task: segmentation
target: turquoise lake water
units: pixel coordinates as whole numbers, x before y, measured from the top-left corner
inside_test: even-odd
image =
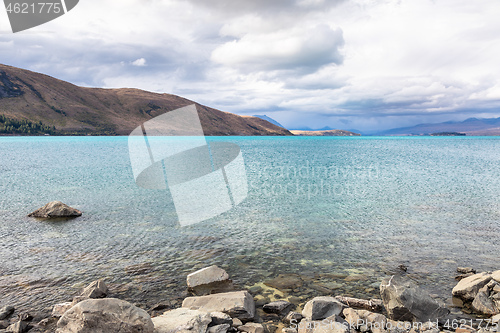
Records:
[[[81,286],[98,278],[105,278],[113,294],[146,307],[167,299],[174,305],[185,295],[185,278],[188,273],[211,264],[225,268],[237,285],[243,288],[283,274],[299,274],[305,285],[287,293],[305,297],[326,294],[347,294],[358,297],[378,297],[378,283],[388,274],[394,274],[400,264],[408,265],[408,276],[445,301],[450,297],[456,266],[471,266],[479,270],[500,270],[500,138],[494,137],[339,137],[233,137],[208,139],[236,143],[241,147],[249,184],[248,198],[232,210],[202,223],[184,227],[179,226],[170,193],[166,190],[145,190],[135,184],[128,154],[127,137],[1,137],[0,142],[0,305],[10,304],[46,312],[55,302],[71,299]],[[29,213],[52,200],[60,200],[84,212],[82,217],[70,221],[48,222],[25,217]]]

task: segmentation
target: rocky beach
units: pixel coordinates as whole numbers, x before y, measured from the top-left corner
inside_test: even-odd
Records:
[[[51,305],[51,314],[36,313],[28,309],[17,309],[7,304],[0,309],[0,332],[105,333],[109,332],[134,333],[171,333],[175,332],[212,333],[240,332],[255,333],[379,333],[387,332],[408,333],[428,332],[485,333],[498,331],[500,316],[500,271],[476,273],[474,269],[466,267],[458,267],[456,276],[457,284],[449,293],[453,301],[453,306],[442,304],[426,291],[425,286],[419,286],[406,274],[405,267],[400,267],[400,273],[385,278],[379,285],[380,298],[361,299],[333,293],[329,293],[311,298],[293,296],[293,291],[300,283],[301,278],[291,275],[282,275],[242,290],[235,284],[225,270],[214,265],[193,272],[186,277],[184,297],[178,307],[168,300],[147,308],[115,297],[115,292],[102,280],[94,281],[66,302]]]

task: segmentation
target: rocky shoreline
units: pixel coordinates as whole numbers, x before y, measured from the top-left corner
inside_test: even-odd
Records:
[[[172,308],[169,303],[155,305],[146,311],[126,301],[107,297],[110,293],[105,282],[101,280],[95,281],[89,285],[70,301],[54,305],[50,316],[33,315],[27,312],[17,311],[11,305],[0,308],[0,332],[105,333],[109,332],[132,333],[171,333],[175,332],[212,333],[240,332],[259,333],[381,333],[387,332],[406,333],[429,332],[486,333],[499,331],[500,313],[500,271],[476,273],[472,268],[458,268],[457,284],[450,293],[453,297],[454,310],[442,305],[404,274],[388,276],[380,283],[380,299],[360,299],[338,295],[328,295],[305,299],[287,295],[293,282],[278,279],[251,287],[247,290],[237,290],[226,271],[216,266],[210,266],[189,274],[186,280],[188,292],[180,307]]]

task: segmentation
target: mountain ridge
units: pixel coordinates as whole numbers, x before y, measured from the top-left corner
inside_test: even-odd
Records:
[[[387,135],[391,136],[404,135],[429,135],[433,133],[446,132],[451,132],[464,133],[469,136],[494,135],[500,135],[500,118],[478,118],[472,117],[462,121],[449,121],[438,123],[424,123],[411,126],[391,129],[374,134],[377,135]]]
[[[44,125],[56,128],[59,133],[83,134],[128,135],[137,127],[146,121],[166,112],[174,110],[192,104],[196,105],[200,119],[205,135],[213,136],[240,135],[292,135],[289,131],[262,119],[248,116],[241,116],[211,108],[182,97],[166,93],[160,94],[133,88],[123,88],[113,89],[81,87],[65,81],[43,74],[6,65],[0,64],[0,114],[19,121],[25,120],[37,123],[41,121]]]

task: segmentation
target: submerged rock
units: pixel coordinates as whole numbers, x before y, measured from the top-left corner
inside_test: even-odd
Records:
[[[58,320],[56,333],[101,333],[116,332],[118,327],[120,333],[153,333],[154,329],[153,323],[149,315],[143,310],[125,301],[112,298],[106,299],[90,299],[80,302],[64,313],[64,315]]]
[[[208,295],[204,296],[190,297],[186,298],[182,303],[182,307],[207,312],[222,312],[234,317],[245,320],[253,319],[255,315],[255,304],[252,296],[247,291],[235,291],[237,292],[232,292]]]
[[[67,205],[59,201],[53,201],[38,209],[28,215],[29,217],[46,218],[71,217],[77,217],[82,215],[82,212]]]
[[[429,295],[409,280],[397,276],[393,276],[384,279],[380,286],[380,291],[381,297],[390,319],[398,321],[421,321],[419,322],[433,321],[450,313],[449,310],[443,307]]]
[[[200,311],[183,308],[179,308],[174,310],[168,311],[160,316],[152,318],[155,333],[162,333],[181,332],[185,333],[190,332],[195,333],[206,332],[209,324],[211,323],[212,319],[208,313]]]

